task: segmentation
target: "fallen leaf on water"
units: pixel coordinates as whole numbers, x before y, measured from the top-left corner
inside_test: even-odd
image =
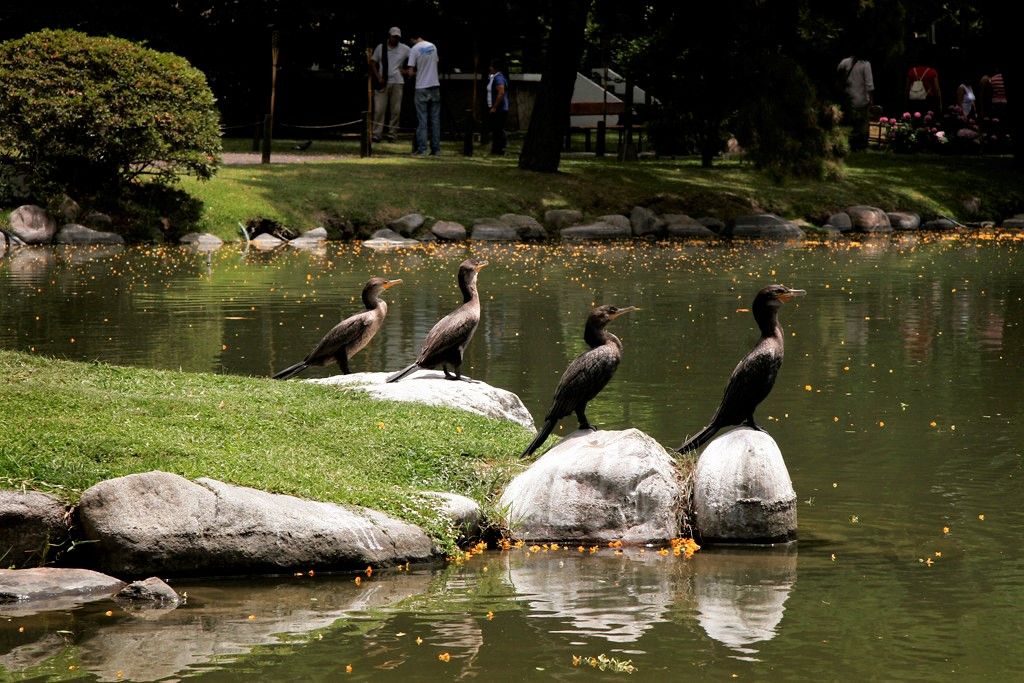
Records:
[[[950,527],[946,526],[944,526],[942,532],[943,530],[943,534],[949,534],[950,532]]]
[[[488,611],[486,618],[489,620],[493,620],[494,616],[494,614],[492,611]]]
[[[983,521],[985,520],[985,516],[983,513],[978,515],[978,519],[981,521]]]
[[[345,668],[346,673],[352,673],[353,669],[352,665],[351,664],[347,664]]]
[[[421,645],[424,642],[422,638],[418,636],[417,637],[415,641],[417,645]]]
[[[439,660],[446,663],[450,661],[450,653],[446,652],[438,654],[438,658]]]

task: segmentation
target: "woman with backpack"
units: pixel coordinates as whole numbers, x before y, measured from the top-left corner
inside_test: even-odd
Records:
[[[942,98],[938,74],[936,68],[925,66],[912,66],[907,73],[906,88],[908,107],[908,111],[925,113],[930,110],[936,114],[942,114]]]

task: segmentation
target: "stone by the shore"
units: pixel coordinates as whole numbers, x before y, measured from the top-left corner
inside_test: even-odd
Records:
[[[711,239],[717,237],[716,233],[697,220],[685,214],[667,214],[662,217],[666,223],[665,231],[669,237],[681,239]]]
[[[328,237],[328,232],[326,228],[320,226],[301,233],[300,237],[310,239],[326,240]]]
[[[645,207],[639,206],[635,206],[632,210],[629,218],[633,235],[640,237],[655,237],[661,234],[665,231],[666,221],[660,217],[653,211]]]
[[[856,232],[874,233],[885,232],[892,232],[892,227],[886,212],[879,208],[865,205],[856,205],[847,208],[846,211],[850,218],[852,223],[852,230]]]
[[[844,211],[831,214],[826,222],[826,227],[833,227],[843,232],[847,232],[853,230],[853,223],[849,214]]]
[[[776,442],[766,433],[742,426],[716,438],[705,449],[697,463],[694,478],[693,513],[703,542],[750,543],[783,542],[793,540],[797,532],[797,500],[788,471]]]
[[[113,224],[113,220],[110,215],[97,211],[90,211],[83,219],[84,224],[94,229],[100,230],[110,228]]]
[[[462,537],[467,538],[478,535],[483,515],[479,504],[471,498],[454,493],[429,491],[422,494],[430,498],[436,499],[436,509],[450,521],[455,529],[459,530]]]
[[[632,237],[632,230],[627,221],[626,226],[612,224],[600,221],[584,225],[580,225],[562,229],[560,233],[562,240],[569,241],[623,239]]]
[[[121,245],[126,243],[122,236],[115,233],[94,230],[79,224],[67,224],[62,227],[55,237],[55,242],[59,244],[87,245],[94,244]]]
[[[5,233],[0,232],[0,257],[6,252],[7,248],[7,238]]]
[[[59,204],[57,211],[66,223],[75,223],[78,219],[81,212],[81,207],[75,200],[64,194]]]
[[[370,239],[363,242],[363,246],[371,249],[378,250],[418,246],[420,242],[414,239],[406,238],[387,227],[376,231],[372,234]]]
[[[182,603],[182,597],[163,580],[157,577],[151,577],[147,579],[133,582],[127,585],[114,596],[118,602],[130,603],[134,605],[150,605],[156,607],[175,607]]]
[[[1024,214],[1018,214],[1010,218],[1005,219],[1001,224],[1000,227],[1007,230],[1019,230],[1024,229]]]
[[[556,231],[581,223],[583,219],[583,215],[580,211],[573,209],[552,209],[545,212],[544,217],[544,224],[550,229]]]
[[[631,232],[632,230],[632,225],[628,216],[618,214],[608,214],[597,217],[596,222],[609,224]]]
[[[919,214],[908,212],[888,212],[887,214],[890,224],[894,230],[915,230],[919,228],[921,224],[921,220]]]
[[[716,234],[722,234],[726,229],[726,224],[719,218],[711,216],[702,216],[697,219],[699,223],[700,223]]]
[[[26,244],[44,244],[52,242],[57,230],[56,220],[47,213],[45,209],[36,205],[22,205],[9,214],[9,232]]]
[[[622,431],[600,431],[580,430],[571,434],[549,450],[509,484],[500,499],[499,508],[507,511],[507,523],[515,536],[529,541],[602,542],[617,540],[632,543],[667,540],[678,536],[682,497],[680,478],[672,457],[651,437],[634,428]]]
[[[504,241],[513,242],[519,239],[518,231],[512,226],[498,218],[482,218],[474,221],[471,236],[471,240],[484,241]]]
[[[67,520],[67,506],[55,497],[41,492],[0,490],[0,559],[0,566],[29,567],[37,566],[54,556],[49,545],[61,546],[68,540],[69,526]]]
[[[423,226],[425,222],[425,218],[422,214],[416,213],[411,213],[392,221],[388,224],[388,228],[406,237],[411,236]]]
[[[180,243],[194,248],[200,251],[210,251],[215,250],[223,246],[223,241],[218,237],[209,233],[199,233],[194,232],[183,235],[179,240]]]
[[[731,228],[727,230],[728,235],[735,238],[770,239],[802,239],[805,235],[803,230],[774,214],[757,214],[737,217]]]
[[[920,227],[925,230],[940,231],[950,231],[955,230],[961,227],[959,224],[947,218],[936,218],[923,223]]]
[[[206,478],[192,482],[175,474],[151,472],[102,481],[84,492],[78,508],[83,536],[93,542],[82,547],[97,568],[124,576],[184,574],[248,574],[317,568],[334,569],[387,565],[430,559],[433,547],[428,536],[417,527],[369,509],[313,501],[232,485]]]
[[[87,569],[68,569],[44,567],[28,569],[0,569],[0,615],[10,616],[20,614],[72,608],[80,604],[110,597],[119,591],[126,584],[121,580]]]
[[[535,429],[532,416],[516,394],[487,384],[481,381],[463,381],[445,380],[442,371],[430,370],[418,370],[400,381],[388,384],[384,380],[393,373],[357,373],[307,380],[312,383],[341,387],[362,391],[378,399],[422,403],[427,405],[442,406],[460,409],[495,419],[503,419],[517,423],[531,431]]]
[[[499,220],[515,229],[519,239],[529,241],[542,240],[547,238],[547,231],[536,219],[530,216],[510,213],[500,215]]]
[[[253,248],[263,251],[270,251],[276,249],[286,242],[278,237],[269,233],[261,233],[253,238],[250,243]]]
[[[445,241],[464,241],[467,237],[467,233],[466,229],[462,224],[452,221],[446,221],[442,220],[435,223],[431,228],[431,233],[440,240]]]

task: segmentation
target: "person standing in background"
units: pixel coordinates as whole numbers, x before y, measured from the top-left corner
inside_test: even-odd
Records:
[[[496,59],[492,59],[489,65],[489,77],[487,91],[488,118],[491,137],[491,155],[504,155],[507,144],[507,138],[505,127],[509,110],[509,103],[508,80],[503,72],[501,62]]]
[[[416,148],[415,155],[423,155],[427,154],[428,136],[431,156],[440,156],[440,114],[441,110],[440,85],[438,74],[438,52],[435,45],[417,34],[412,37],[412,46],[408,54],[406,76],[415,77],[415,102],[418,124],[416,134]]]
[[[849,122],[851,126],[851,131],[849,140],[851,150],[863,150],[867,148],[868,138],[868,111],[873,102],[874,83],[870,62],[859,58],[855,53],[848,57],[841,60],[837,67],[837,71],[841,77],[845,74],[846,93],[848,98],[849,108]]]
[[[372,53],[371,64],[375,74],[375,80],[383,86],[374,92],[373,101],[373,121],[372,138],[373,142],[380,142],[384,136],[390,141],[396,141],[400,118],[404,84],[403,71],[406,65],[410,48],[401,42],[401,30],[398,26],[389,28],[386,55],[383,50],[383,44],[378,44]],[[387,113],[388,124],[385,131],[385,117]],[[382,73],[382,64],[387,73]]]

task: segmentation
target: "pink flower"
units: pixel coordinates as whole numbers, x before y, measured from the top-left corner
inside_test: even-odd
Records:
[[[944,131],[939,131],[935,133],[935,134],[938,139],[945,139],[946,135]]]
[[[887,124],[889,123],[889,119],[888,118],[883,116],[884,117],[880,117],[879,122],[879,123],[883,124]]]
[[[904,112],[902,116],[902,119],[908,121],[911,119],[911,114],[908,112]]]
[[[921,112],[915,112],[913,115],[914,119],[920,119],[922,116]]]

